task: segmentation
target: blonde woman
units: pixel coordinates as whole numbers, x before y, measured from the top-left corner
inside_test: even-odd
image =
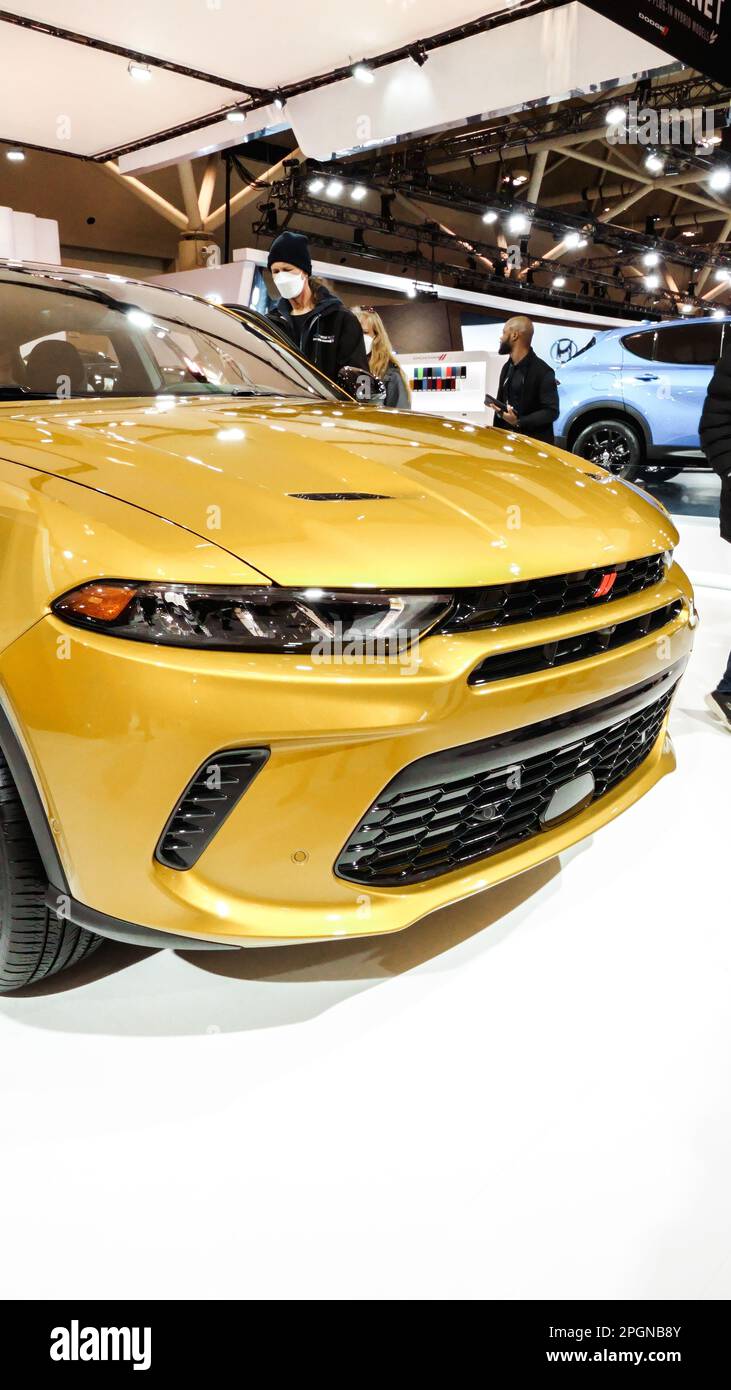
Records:
[[[405,374],[399,363],[380,315],[372,308],[357,306],[353,311],[362,327],[369,364],[369,369],[372,375],[381,379],[386,387],[386,397],[383,403],[388,408],[409,409],[411,404],[411,393]]]

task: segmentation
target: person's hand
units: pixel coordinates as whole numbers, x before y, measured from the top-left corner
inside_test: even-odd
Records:
[[[517,415],[512,407],[509,407],[501,413],[501,418],[508,424],[513,427],[518,426],[518,419]]]

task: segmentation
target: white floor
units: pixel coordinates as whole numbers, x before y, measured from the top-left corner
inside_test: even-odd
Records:
[[[731,916],[729,905],[731,736],[707,717],[701,699],[720,674],[731,640],[731,592],[704,587],[698,594],[704,624],[672,719],[680,769],[630,812],[563,860],[430,919],[386,943],[195,957],[106,946],[86,971],[21,998],[0,998],[0,1189],[3,1193],[0,1297],[617,1297],[731,1298]]]

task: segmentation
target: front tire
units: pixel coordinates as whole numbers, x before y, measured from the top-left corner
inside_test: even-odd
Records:
[[[47,880],[29,823],[5,759],[0,754],[0,994],[38,982],[88,957],[101,943],[101,939],[68,922],[46,906]]]
[[[607,418],[594,421],[580,430],[572,445],[573,452],[593,463],[629,481],[637,481],[643,470],[643,450],[640,438],[634,427],[621,419]]]

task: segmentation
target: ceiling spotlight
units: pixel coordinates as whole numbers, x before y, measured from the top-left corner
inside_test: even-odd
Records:
[[[606,115],[606,123],[611,126],[617,126],[625,123],[627,114],[624,107],[616,106],[609,109]]]
[[[406,286],[405,292],[408,298],[416,298],[417,291],[415,285],[412,283]]]
[[[685,238],[694,238],[697,234],[697,230],[684,230],[681,235]]]
[[[488,210],[483,214],[482,219],[483,223],[490,225],[494,224],[497,220],[497,213],[492,210]]]
[[[134,80],[141,82],[151,81],[152,73],[150,67],[146,64],[131,61],[128,65],[128,75]]]
[[[25,154],[22,150],[16,149],[11,149],[6,152],[6,158],[12,162],[23,162],[25,159]]]
[[[236,109],[228,112],[226,116],[227,121],[234,123],[243,123],[246,119],[246,112]]]
[[[716,319],[720,319],[726,317],[725,311],[721,308],[714,308],[712,312],[712,317]]]
[[[567,234],[564,239],[564,244],[567,249],[576,249],[581,245],[582,239],[580,233],[576,231],[572,231]]]
[[[350,195],[352,200],[358,202],[363,200],[367,195],[368,189],[362,184],[352,186]]]
[[[281,111],[284,110],[286,103],[286,98],[279,92],[277,92],[274,97],[274,101],[273,103],[276,108]]]
[[[645,277],[645,285],[648,290],[656,290],[660,288],[661,283],[660,276],[655,274],[650,274]]]
[[[309,193],[314,195],[322,192],[325,186],[325,182],[323,178],[316,176],[309,181],[307,185],[307,190]]]
[[[680,312],[683,314],[688,314],[694,311],[695,306],[693,302],[689,301],[683,301],[679,306]]]
[[[511,180],[513,187],[520,187],[528,181],[528,175],[523,172],[514,175]]]
[[[422,44],[415,44],[409,51],[409,55],[414,62],[420,67],[424,65],[429,57],[428,53]]]
[[[372,68],[364,62],[359,62],[352,67],[351,72],[353,77],[357,80],[369,84],[375,82],[375,74]]]
[[[715,191],[725,191],[731,184],[731,169],[726,166],[721,166],[713,171],[709,179],[709,187]]]
[[[661,258],[657,251],[648,251],[642,258],[642,262],[644,266],[651,268],[659,266]]]
[[[336,178],[332,178],[328,184],[325,191],[328,198],[336,198],[342,195],[343,191],[343,185],[341,181]]]
[[[665,160],[656,153],[650,153],[645,160],[645,166],[651,173],[661,173],[665,168]]]
[[[731,271],[727,268],[719,268],[715,273],[716,282],[727,283],[731,280]]]
[[[518,234],[530,232],[530,222],[527,216],[522,213],[513,213],[509,218],[507,224],[508,229],[511,233]]]
[[[561,275],[554,277],[552,284],[553,288],[560,289],[564,288],[566,284],[566,278]]]
[[[213,304],[218,305],[222,304],[223,300],[222,295],[218,292],[212,291],[205,294],[204,297],[207,301]]]

